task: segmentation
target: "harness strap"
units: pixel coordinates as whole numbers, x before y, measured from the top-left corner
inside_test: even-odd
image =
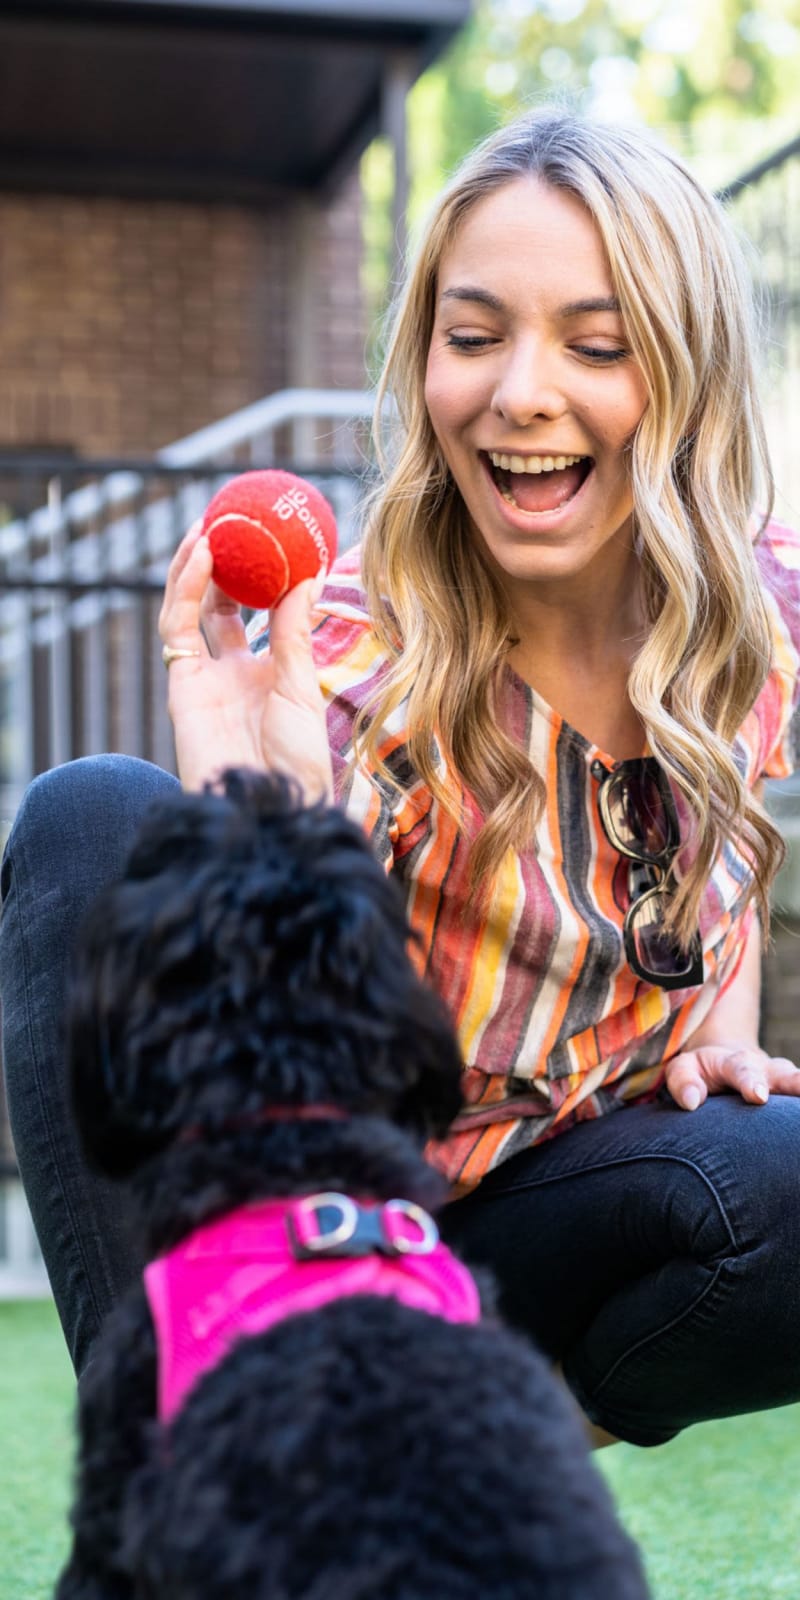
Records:
[[[422,1208],[401,1198],[379,1203],[331,1192],[246,1205],[196,1230],[171,1251],[147,1265],[143,1278],[156,1334],[158,1361],[158,1418],[165,1423],[172,1420],[199,1379],[219,1363],[238,1340],[261,1333],[290,1316],[312,1311],[343,1297],[364,1294],[388,1296],[415,1309],[454,1323],[480,1320],[479,1294],[470,1273],[440,1241],[435,1222]]]

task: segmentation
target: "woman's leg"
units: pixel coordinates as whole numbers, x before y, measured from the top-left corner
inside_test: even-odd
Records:
[[[511,1322],[530,1333],[559,1363],[587,1418],[612,1434],[639,1444],[659,1444],[693,1422],[800,1401],[800,1275],[796,1267],[800,1231],[800,1100],[774,1095],[766,1107],[751,1107],[730,1094],[710,1099],[695,1113],[680,1112],[667,1098],[579,1125],[536,1149],[519,1155],[490,1175],[473,1195],[446,1208],[443,1234],[471,1261],[490,1264],[499,1283],[502,1309]]]
[[[66,975],[76,930],[86,907],[103,885],[118,876],[140,819],[152,799],[174,789],[176,780],[153,765],[118,755],[75,761],[39,776],[26,793],[9,837],[2,868],[3,909],[0,924],[0,988],[3,1010],[3,1050],[9,1112],[20,1170],[73,1363],[79,1374],[103,1316],[140,1266],[130,1220],[127,1193],[90,1173],[84,1164],[73,1125],[66,1082],[62,1024]]]

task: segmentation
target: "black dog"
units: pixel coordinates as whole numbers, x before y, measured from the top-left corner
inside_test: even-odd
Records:
[[[333,808],[302,809],[286,782],[230,771],[217,792],[178,796],[153,812],[134,849],[124,882],[103,894],[85,928],[73,990],[69,1041],[75,1102],[86,1153],[100,1170],[133,1183],[142,1207],[150,1274],[111,1316],[82,1380],[73,1550],[57,1591],[61,1600],[642,1600],[647,1593],[635,1548],[619,1526],[568,1400],[540,1356],[493,1320],[477,1321],[473,1280],[438,1244],[427,1210],[443,1201],[442,1182],[421,1157],[425,1138],[443,1136],[460,1103],[458,1047],[438,998],[413,972],[402,898],[377,865],[360,830]],[[221,1228],[224,1284],[188,1307],[185,1328],[158,1319],[165,1272],[208,1271]],[[260,1332],[229,1296],[274,1273],[296,1299]],[[224,1257],[231,1214],[275,1251],[266,1266]],[[218,1332],[218,1313],[229,1334],[202,1372],[181,1366],[186,1328],[204,1350]],[[311,1273],[334,1290],[326,1304],[301,1308]]]

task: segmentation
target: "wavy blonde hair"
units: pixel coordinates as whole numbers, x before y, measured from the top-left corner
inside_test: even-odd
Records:
[[[438,202],[395,310],[376,412],[376,441],[384,479],[370,506],[364,545],[364,578],[372,616],[391,663],[378,694],[356,729],[356,756],[389,777],[377,754],[381,723],[406,700],[411,760],[451,816],[464,818],[462,782],[474,796],[485,819],[471,846],[472,884],[486,888],[507,850],[524,846],[544,802],[544,783],[521,748],[498,726],[498,680],[512,641],[504,595],[470,531],[467,513],[438,445],[424,402],[425,371],[434,318],[439,264],[466,214],[487,195],[522,177],[534,177],[583,201],[602,237],[631,350],[644,375],[648,401],[631,445],[632,491],[648,629],[629,676],[630,698],[644,725],[651,749],[687,803],[695,827],[669,915],[674,934],[686,944],[695,929],[701,895],[722,842],[733,839],[752,867],[752,891],[767,926],[769,885],[783,853],[780,835],[745,784],[734,760],[733,741],[764,682],[771,662],[771,638],[754,553],[753,512],[758,493],[771,507],[772,481],[754,373],[755,319],[749,271],[722,209],[675,155],[635,133],[553,111],[529,115],[491,136],[465,161]],[[390,393],[396,412],[387,441],[384,399]]]

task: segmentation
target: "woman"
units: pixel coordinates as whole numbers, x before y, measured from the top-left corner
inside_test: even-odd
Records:
[[[380,857],[402,882],[427,972],[452,1007],[464,1050],[466,1107],[449,1142],[431,1153],[455,1185],[444,1231],[471,1257],[493,1265],[506,1313],[557,1359],[597,1436],[658,1444],[692,1421],[800,1399],[800,1290],[793,1272],[799,1201],[800,1072],[757,1046],[760,927],[781,845],[757,794],[761,776],[785,774],[800,643],[800,551],[791,533],[753,521],[756,492],[770,483],[753,376],[746,273],[718,208],[673,156],[620,131],[549,113],[504,129],[471,157],[438,204],[398,309],[384,382],[400,412],[383,486],[372,507],[363,550],[340,561],[322,592],[306,584],[276,610],[268,650],[259,620],[251,653],[239,615],[210,584],[211,554],[195,528],[172,565],[162,615],[180,777],[195,787],[227,764],[274,765],[299,775],[309,796],[333,792],[368,829]],[[122,1253],[118,1244],[101,1270],[84,1256],[83,1274],[115,1291]],[[67,1324],[87,1337],[86,1296],[72,1291]],[[54,777],[37,810],[52,819]]]

